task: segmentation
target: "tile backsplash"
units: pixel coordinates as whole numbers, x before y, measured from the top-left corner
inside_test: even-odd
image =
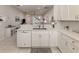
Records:
[[[62,29],[66,29],[66,26],[70,27],[69,28],[69,30],[75,30],[79,31],[79,22],[75,22],[71,21],[69,22],[60,22],[61,26]]]

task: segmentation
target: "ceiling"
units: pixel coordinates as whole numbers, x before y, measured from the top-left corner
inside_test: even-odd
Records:
[[[15,7],[27,14],[31,14],[34,15],[32,14],[37,15],[42,15],[46,13],[46,12],[52,8],[53,8],[53,5],[16,5]]]

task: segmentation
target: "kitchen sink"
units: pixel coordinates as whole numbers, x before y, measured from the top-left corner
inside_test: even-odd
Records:
[[[46,30],[46,28],[33,28],[33,30]]]

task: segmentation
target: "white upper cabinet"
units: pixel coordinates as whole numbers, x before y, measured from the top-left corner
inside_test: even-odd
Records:
[[[64,5],[63,5],[61,6],[60,7],[60,15],[59,13],[60,17],[60,20],[69,20],[69,16],[68,18],[69,15],[68,10],[68,6]]]
[[[79,6],[77,5],[57,5],[55,6],[54,7],[54,20],[70,20],[68,21],[73,20],[79,20]]]
[[[55,6],[54,7],[54,20],[58,20],[60,16],[59,15],[59,10],[60,10],[58,5],[57,5]]]
[[[70,5],[69,7],[68,5],[69,15],[69,19],[74,20],[79,20],[79,6],[77,5]]]
[[[68,6],[64,5],[58,5],[54,6],[54,19],[57,20],[69,20],[68,17],[69,15],[68,10]]]

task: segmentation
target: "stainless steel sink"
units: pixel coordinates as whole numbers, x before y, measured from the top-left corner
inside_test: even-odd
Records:
[[[33,28],[33,30],[46,30],[46,28]]]

